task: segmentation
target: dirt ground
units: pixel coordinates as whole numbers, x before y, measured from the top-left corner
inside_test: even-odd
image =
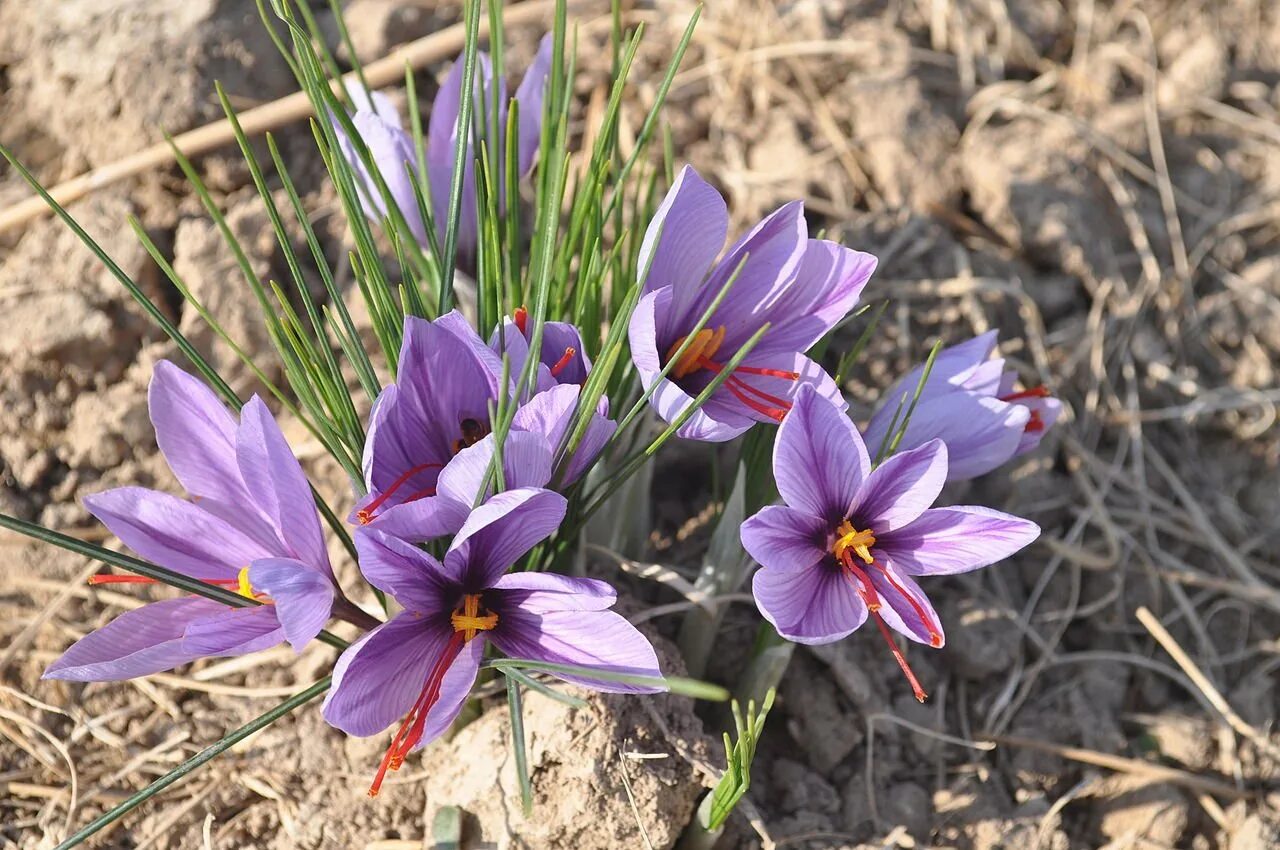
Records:
[[[738,226],[792,197],[807,198],[811,225],[882,260],[866,298],[893,300],[879,334],[847,387],[858,413],[933,341],[1000,327],[1009,358],[1068,401],[1070,415],[1036,455],[947,497],[1007,508],[1042,524],[1043,540],[1002,566],[929,585],[950,635],[946,650],[911,656],[934,698],[919,706],[874,634],[795,654],[761,746],[747,810],[733,817],[721,847],[1266,850],[1280,845],[1280,736],[1275,734],[1280,653],[1280,485],[1276,366],[1280,342],[1280,7],[1268,0],[866,0],[710,0],[667,109],[676,151],[725,189]],[[438,812],[461,805],[466,846],[670,848],[721,761],[718,716],[681,698],[593,699],[585,710],[530,698],[528,730],[536,809],[528,821],[519,813],[502,699],[450,742],[427,749],[373,801],[363,795],[381,740],[345,740],[310,707],[258,734],[90,843],[119,848],[417,848],[434,845]],[[40,670],[75,638],[138,603],[139,595],[87,588],[88,560],[0,536],[0,843],[40,849],[326,671],[334,651],[317,645],[295,660],[287,648],[116,685],[40,682]],[[173,488],[150,433],[143,393],[154,361],[175,351],[72,235],[46,218],[0,239],[0,510],[103,541],[77,500],[124,482]],[[0,140],[51,183],[218,117],[215,78],[241,108],[289,93],[291,85],[246,0],[0,1]],[[247,392],[252,384],[153,268],[125,222],[134,214],[214,313],[255,353],[269,350],[230,257],[175,169],[161,169],[78,202],[71,211]],[[654,532],[644,558],[692,576],[704,549],[711,487],[686,471],[701,455],[687,448],[655,471]],[[457,3],[352,0],[347,14],[362,58],[457,20]],[[243,163],[225,151],[202,159],[201,170],[264,273],[282,269]],[[628,20],[650,27],[630,107],[634,130],[693,3],[628,3]],[[335,261],[347,239],[301,125],[279,137]],[[644,622],[674,673],[677,617],[654,610],[680,598],[649,580],[622,578],[626,610]],[[587,12],[581,29],[583,109],[607,82],[606,19]],[[709,677],[731,680],[758,621],[749,604],[731,608]],[[325,493],[346,499],[341,475],[298,428],[289,434]],[[0,172],[0,208],[26,195],[15,175]],[[515,61],[533,51],[537,30],[513,31]],[[418,76],[427,99],[443,62]]]

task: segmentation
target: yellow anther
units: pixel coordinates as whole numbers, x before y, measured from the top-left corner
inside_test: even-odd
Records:
[[[238,574],[238,582],[237,593],[249,599],[257,599],[249,580],[249,567],[246,566],[241,568]]]
[[[723,325],[713,330],[705,328],[697,333],[684,353],[672,368],[670,374],[672,378],[680,379],[702,368],[699,360],[712,358],[722,344],[725,337],[725,328]],[[669,348],[665,359],[669,361],[684,343],[687,337],[681,337]]]
[[[480,594],[468,594],[463,597],[462,610],[453,612],[451,616],[451,623],[455,631],[463,632],[465,641],[471,641],[479,631],[485,631],[495,629],[499,619],[496,613],[480,615]]]
[[[875,563],[869,549],[876,544],[876,538],[870,529],[856,530],[847,518],[836,528],[837,537],[832,546],[832,551],[838,561],[842,559],[845,550],[851,550],[868,565]]]

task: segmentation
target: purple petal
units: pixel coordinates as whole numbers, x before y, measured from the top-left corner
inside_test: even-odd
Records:
[[[414,747],[414,751],[422,748],[446,732],[454,723],[466,702],[475,683],[480,665],[484,655],[485,640],[477,639],[465,644],[444,675],[437,700],[429,710],[422,737]]]
[[[195,578],[208,579],[235,578],[241,568],[256,559],[278,555],[224,520],[191,503],[168,494],[137,487],[124,487],[85,497],[83,501],[87,509],[127,546],[143,558]]]
[[[616,590],[606,582],[594,579],[570,577],[552,573],[517,572],[504,575],[493,585],[494,590],[501,591],[502,604],[517,605],[524,613],[539,614],[561,611],[594,611],[609,609],[616,602]]]
[[[525,488],[499,493],[472,511],[463,527],[456,535],[445,557],[444,571],[471,593],[491,586],[507,569],[558,528],[565,515],[567,503],[563,496],[548,490]]]
[[[424,619],[411,612],[403,612],[367,634],[343,652],[333,670],[333,685],[323,705],[323,716],[328,723],[349,734],[362,737],[374,735],[400,720],[414,704],[434,665],[441,661],[445,649],[454,633],[447,617]]]
[[[947,478],[947,446],[939,440],[934,440],[921,447],[893,455],[871,472],[859,494],[857,503],[849,514],[857,528],[869,527],[877,537],[904,527],[916,519],[935,502]]]
[[[148,406],[158,445],[172,471],[189,494],[230,504],[244,505],[250,502],[235,459],[236,422],[228,410],[205,384],[168,361],[157,362],[148,391]]]
[[[193,620],[187,628],[183,640],[183,648],[201,656],[232,656],[246,654],[270,648],[280,643],[285,637],[273,605],[260,605],[251,607],[235,608],[224,607],[221,611]]]
[[[518,171],[522,176],[530,171],[540,143],[544,97],[551,68],[553,44],[552,34],[548,33],[541,39],[538,50],[515,93],[515,99],[518,104]]]
[[[616,430],[618,424],[596,411],[592,412],[590,422],[575,452],[566,463],[564,456],[574,423],[581,388],[574,384],[565,384],[537,394],[515,413],[512,424],[513,434],[516,430],[543,435],[546,444],[556,450],[556,467],[564,466],[563,484],[567,486],[575,481],[590,467]]]
[[[42,678],[78,681],[113,681],[133,678],[172,669],[201,656],[182,646],[182,635],[191,621],[219,610],[225,610],[225,606],[202,598],[185,597],[151,603],[120,615],[101,628],[80,639],[47,668]]]
[[[995,563],[1013,554],[1033,542],[1039,535],[1040,527],[1032,521],[974,505],[927,509],[913,522],[877,543],[877,548],[884,551],[900,572],[910,575],[948,575],[966,572]]]
[[[709,416],[721,419],[729,412],[759,422],[774,423],[778,421],[778,412],[785,412],[797,395],[802,386],[811,386],[821,396],[837,406],[842,412],[848,406],[835,383],[822,367],[803,354],[794,352],[779,352],[773,349],[764,352],[754,349],[740,366],[750,369],[769,369],[795,373],[799,377],[789,380],[775,376],[754,374],[740,369],[733,374],[732,385],[726,381],[711,397],[704,408]]]
[[[357,531],[354,537],[361,573],[370,584],[390,595],[408,610],[425,615],[431,615],[451,611],[458,594],[456,583],[451,581],[438,561],[427,552],[409,543],[373,528],[365,528]]]
[[[997,331],[990,331],[959,344],[942,349],[936,357],[927,382],[921,393],[921,403],[937,395],[949,393],[958,388],[964,388],[966,383],[983,364],[994,350],[997,342]],[[891,386],[883,395],[881,403],[868,426],[867,432],[884,433],[902,400],[904,410],[909,405],[920,383],[925,364],[919,364]]]
[[[833,242],[809,238],[793,283],[768,307],[773,324],[765,339],[771,349],[799,352],[805,352],[852,310],[876,267],[877,259],[873,255],[852,250]]]
[[[581,333],[577,327],[571,323],[547,321],[543,326],[542,360],[549,368],[555,366],[571,347],[575,354],[559,373],[553,376],[554,381],[561,384],[580,384],[584,383],[591,369],[591,362],[587,354]]]
[[[361,525],[366,528],[374,529],[407,542],[423,543],[455,534],[462,526],[470,512],[470,505],[445,497],[436,496],[417,499],[381,509],[372,520]]]
[[[1029,414],[1022,407],[961,390],[957,390],[920,401],[908,421],[908,426],[898,447],[899,452],[917,448],[934,439],[940,439],[946,444],[948,453],[948,481],[968,480],[991,471],[1011,458],[1020,444]],[[878,451],[888,437],[886,421],[872,420],[865,435],[867,444]]]
[[[433,102],[426,141],[426,156],[432,206],[440,244],[444,243],[449,215],[449,203],[458,130],[462,81],[464,70],[463,58],[459,57],[453,64]],[[464,151],[462,195],[457,230],[458,254],[465,260],[474,255],[477,242],[475,144],[469,139]],[[492,74],[489,57],[482,52],[478,55],[473,102],[473,120],[482,138],[487,134],[488,93]],[[505,93],[500,93],[499,102],[505,104]],[[498,126],[506,124],[503,118]]]
[[[892,561],[880,564],[885,570],[871,569],[866,571],[883,604],[878,612],[886,625],[914,641],[939,648],[945,644],[945,634],[938,616],[924,592],[912,578],[896,568]]]
[[[667,321],[661,327],[663,342],[670,343],[666,336],[682,325],[702,290],[703,281],[725,242],[728,224],[728,213],[723,197],[687,164],[681,171],[649,224],[638,255],[637,267],[642,275],[648,269],[643,291],[647,294],[665,287],[672,287],[673,299]]]
[[[253,501],[272,521],[288,554],[331,576],[331,568],[310,485],[274,418],[260,398],[255,394],[244,407],[237,437],[237,459],[246,486],[253,495]]]
[[[1063,405],[1059,399],[1050,397],[1048,398],[1035,398],[1017,403],[1020,406],[1025,407],[1039,416],[1040,427],[1036,429],[1024,429],[1019,441],[1015,456],[1029,452],[1037,448],[1044,437],[1062,415]]]
[[[740,533],[743,546],[753,559],[765,567],[781,571],[809,569],[826,557],[832,528],[827,520],[787,506],[768,506],[743,522]]]
[[[853,424],[841,409],[806,385],[798,393],[792,408],[779,428],[774,449],[773,470],[779,493],[787,504],[803,512],[835,523],[848,516],[871,466],[866,449]]]
[[[850,579],[846,578],[834,562],[829,560],[807,569],[795,570],[775,570],[766,567],[756,572],[751,586],[759,611],[777,630],[783,638],[802,644],[820,644],[833,642],[846,636],[863,624],[868,614],[867,608]]]
[[[533,610],[526,610],[518,603],[503,610],[498,627],[488,634],[494,645],[509,657],[594,668],[613,673],[658,677],[662,676],[652,644],[626,619],[612,611],[575,609],[541,612],[542,600],[535,600]],[[655,693],[665,688],[593,679],[588,676],[568,675],[552,672],[557,678],[600,691],[620,693]]]
[[[426,232],[416,195],[413,175],[417,175],[417,159],[411,135],[403,129],[399,115],[388,98],[377,92],[366,98],[361,87],[352,87],[348,90],[356,110],[351,117],[352,125],[368,150],[371,161],[386,187],[388,193],[408,225],[414,239],[422,246],[427,246]],[[330,116],[341,153],[356,175],[359,199],[366,216],[379,223],[388,216],[388,209],[383,196],[354,144],[338,121]]]
[[[438,495],[464,505],[468,512],[480,499],[481,491],[486,483],[485,498],[492,493],[494,483],[486,481],[496,445],[495,436],[489,435],[484,440],[463,450],[450,461],[440,475],[437,486]],[[503,469],[503,481],[505,489],[533,488],[543,487],[550,482],[552,470],[552,453],[544,434],[513,430],[504,442],[502,451]]]
[[[251,563],[248,578],[253,589],[267,594],[274,604],[277,619],[284,632],[285,639],[299,652],[309,642],[315,638],[329,620],[335,595],[335,586],[330,575],[301,561],[286,559],[264,559]]]

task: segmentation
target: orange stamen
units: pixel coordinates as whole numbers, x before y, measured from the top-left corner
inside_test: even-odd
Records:
[[[514,322],[522,335],[527,335],[527,324],[528,316],[527,309],[522,306],[515,309],[514,314]]]
[[[1045,385],[1039,385],[1034,387],[999,397],[999,400],[1008,402],[1032,398],[1046,398],[1050,396],[1050,391]]]
[[[551,368],[551,373],[553,377],[558,377],[563,370],[572,362],[577,353],[575,348],[571,346],[566,348],[562,356]]]
[[[413,476],[418,473],[433,468],[442,468],[443,464],[431,463],[426,463],[414,467],[404,473],[367,506],[357,511],[357,518],[361,525],[367,525],[373,520],[375,511],[390,497]],[[425,494],[420,491],[405,502]]]

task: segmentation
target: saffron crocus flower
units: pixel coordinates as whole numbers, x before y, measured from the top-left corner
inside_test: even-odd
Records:
[[[1040,528],[1030,521],[978,506],[932,507],[946,479],[948,451],[940,439],[892,456],[872,471],[866,446],[845,413],[806,387],[778,431],[772,467],[784,505],[767,507],[744,522],[740,535],[745,548],[762,567],[753,578],[753,592],[759,609],[784,638],[801,643],[821,645],[847,636],[872,616],[920,701],[926,695],[889,633],[890,628],[913,640],[939,649],[945,642],[939,618],[915,578],[968,572],[1008,557],[1036,539]]]
[[[543,332],[537,383],[538,389],[543,390],[562,384],[584,384],[591,368],[591,361],[587,355],[579,329],[571,323],[548,321],[543,323]],[[490,347],[499,354],[505,353],[510,361],[512,374],[516,374],[522,369],[529,350],[530,327],[526,308],[516,308],[512,320],[504,319],[490,341]]]
[[[644,676],[661,676],[653,646],[625,619],[609,609],[616,599],[613,589],[604,582],[545,573],[507,573],[508,568],[559,526],[567,508],[565,498],[551,491],[527,488],[502,492],[472,512],[440,562],[415,546],[371,528],[356,534],[362,572],[371,583],[395,598],[406,609],[359,640],[343,653],[334,670],[334,683],[322,710],[326,721],[353,736],[371,736],[400,721],[368,793],[376,795],[388,770],[398,769],[408,754],[442,734],[456,718],[474,682],[487,642],[508,656]],[[562,679],[598,690],[616,692],[651,692],[659,689],[562,674]]]
[[[137,487],[123,487],[85,498],[86,507],[132,550],[153,563],[268,604],[236,608],[198,596],[160,601],[126,613],[77,642],[46,670],[45,677],[83,681],[125,679],[167,670],[200,657],[236,655],[264,649],[287,639],[297,650],[317,635],[328,619],[337,592],[309,484],[266,405],[255,396],[243,408],[239,424],[205,385],[169,362],[158,362],[149,390],[149,409],[160,450],[192,500]],[[152,583],[150,579],[134,576],[96,576],[92,583]]]
[[[434,321],[406,316],[396,384],[386,387],[376,401],[370,417],[363,464],[367,495],[358,502],[350,520],[361,525],[379,524],[409,539],[427,539],[457,530],[440,526],[437,508],[423,501],[436,495],[440,471],[461,451],[482,441],[492,430],[488,411],[499,399],[503,368],[501,359],[485,344],[458,311],[454,311]],[[564,384],[539,393],[517,408],[512,423],[512,432],[533,432],[542,436],[557,466],[564,465],[563,484],[572,484],[587,469],[617,426],[597,411],[578,450],[568,459],[561,450],[574,419],[580,387]],[[518,479],[530,481],[527,471],[515,470]]]
[[[1014,457],[1034,449],[1061,414],[1062,405],[1043,385],[1015,391],[1016,373],[1005,370],[1003,358],[991,358],[998,340],[995,330],[939,351],[897,450],[916,448],[933,438],[941,439],[948,446],[948,481],[967,480],[989,472]],[[903,417],[924,373],[924,364],[917,366],[894,384],[869,422],[863,437],[873,453],[900,428],[892,423],[901,403]]]
[[[427,246],[426,232],[412,184],[419,178],[414,142],[393,105],[385,96],[355,88],[349,92],[353,107],[352,123],[368,149],[373,162],[419,244]],[[430,206],[440,244],[445,240],[460,104],[464,60],[460,57],[452,66],[432,105],[425,149]],[[542,106],[551,60],[552,41],[549,35],[544,38],[514,97],[518,104],[517,167],[521,176],[531,170],[541,135]],[[466,147],[457,249],[464,266],[473,260],[477,239],[475,159],[477,155],[473,141]],[[341,152],[361,181],[359,188],[366,215],[379,222],[388,214],[382,196],[349,138],[334,122]],[[487,53],[479,52],[473,116],[474,133],[484,141],[491,131],[489,113],[492,107],[492,67]],[[498,134],[500,208],[503,204],[505,139],[508,105],[505,80],[497,80],[499,108],[496,124]]]
[[[677,433],[684,438],[723,442],[741,434],[757,422],[780,422],[800,386],[812,385],[824,396],[843,404],[838,388],[822,368],[803,354],[851,310],[875,267],[875,257],[827,241],[808,238],[801,202],[788,203],[761,221],[715,262],[727,234],[728,216],[724,199],[690,167],[684,167],[649,226],[639,254],[638,267],[649,270],[628,330],[633,358],[646,390],[657,384],[651,397],[654,408],[668,422],[674,421],[755,333],[768,323],[770,328],[735,371]],[[731,290],[664,379],[659,376],[741,263],[741,271]]]

